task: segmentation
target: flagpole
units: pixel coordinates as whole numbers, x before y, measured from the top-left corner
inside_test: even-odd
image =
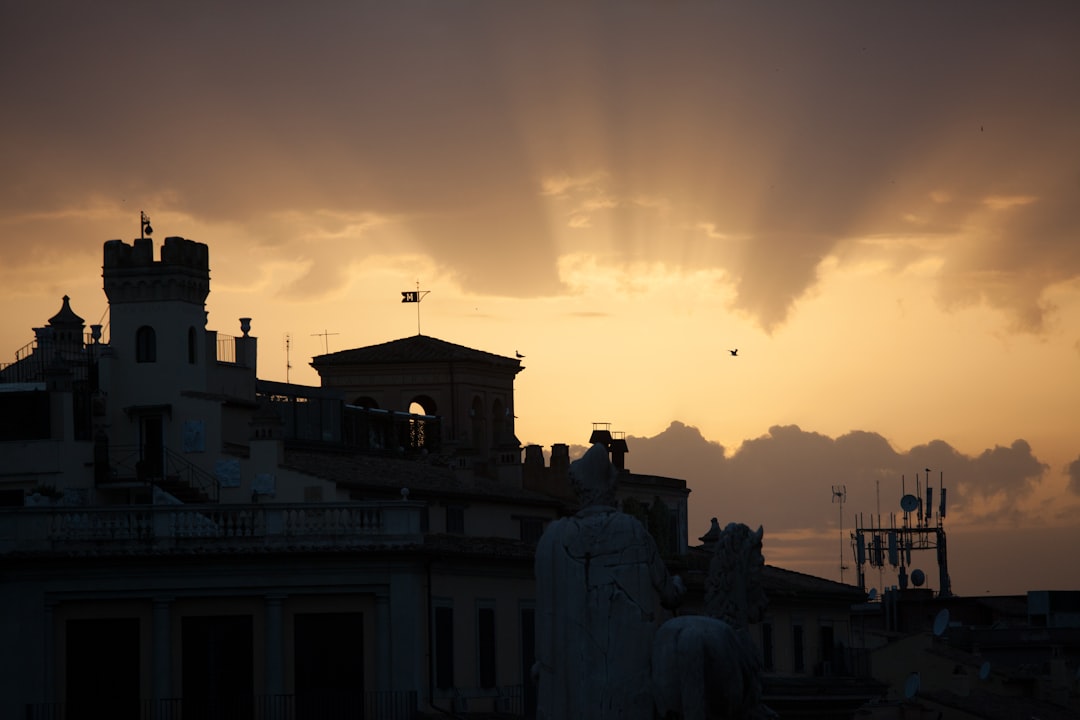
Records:
[[[402,298],[401,303],[407,303],[412,302],[417,304],[417,334],[421,335],[420,312],[420,301],[430,292],[420,290],[419,279],[416,284],[416,291],[401,291]]]

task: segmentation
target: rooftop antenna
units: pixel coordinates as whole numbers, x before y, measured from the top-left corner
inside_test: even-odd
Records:
[[[328,347],[328,336],[333,335],[337,335],[340,333],[330,333],[324,329],[323,333],[315,333],[311,336],[320,336],[324,338],[324,349],[326,354],[329,354]]]
[[[291,335],[286,332],[284,340],[286,359],[286,382],[288,385],[290,381],[289,379],[291,367],[292,367],[290,359]]]
[[[140,239],[144,239],[153,233],[153,229],[150,223],[150,218],[144,211],[140,211]]]
[[[843,505],[846,500],[846,485],[832,485],[832,502],[839,504],[840,551],[840,582],[843,583],[844,571],[846,567],[843,560],[844,546],[843,521]]]
[[[417,279],[415,291],[401,291],[402,303],[417,303],[417,334],[421,335],[420,324],[420,306],[419,304],[422,300],[430,291],[424,291],[420,290],[420,284]]]

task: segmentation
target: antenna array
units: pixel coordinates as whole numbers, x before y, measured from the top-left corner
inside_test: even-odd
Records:
[[[927,575],[919,568],[911,569],[913,552],[935,550],[938,567],[939,581],[938,593],[940,597],[952,596],[947,560],[946,536],[943,524],[946,513],[946,489],[943,483],[943,473],[939,475],[939,505],[936,519],[933,512],[934,490],[930,478],[930,468],[925,468],[925,495],[920,474],[916,473],[916,485],[914,494],[906,493],[906,479],[902,476],[900,507],[902,514],[899,520],[895,512],[888,513],[888,523],[883,522],[879,507],[877,518],[870,514],[868,526],[862,513],[856,515],[856,528],[850,535],[857,567],[858,586],[865,591],[865,566],[877,567],[881,573],[888,566],[896,569],[900,590],[907,590],[909,582],[916,587],[922,586]]]

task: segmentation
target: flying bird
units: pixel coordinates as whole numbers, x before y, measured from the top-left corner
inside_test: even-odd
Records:
[[[736,349],[729,350],[731,356],[737,356],[738,351],[737,347]]]

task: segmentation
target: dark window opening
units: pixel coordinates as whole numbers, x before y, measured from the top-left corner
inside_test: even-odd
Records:
[[[464,522],[465,507],[458,505],[446,506],[446,532],[450,534],[465,534],[465,520]]]
[[[478,672],[479,688],[484,689],[493,689],[496,685],[495,613],[492,607],[483,607],[478,610],[477,622],[478,632]]]
[[[184,720],[227,720],[252,718],[253,714],[253,625],[251,615],[235,616],[191,616],[182,618],[181,631],[182,656],[181,663],[181,688],[184,701],[182,707]]]
[[[534,545],[538,542],[544,531],[544,520],[541,518],[532,518],[524,517],[519,519],[520,538],[523,542]]]
[[[452,607],[443,606],[434,608],[435,662],[435,683],[437,688],[441,690],[448,690],[454,688],[453,615]]]
[[[793,625],[793,640],[792,644],[793,654],[793,672],[803,672],[805,668],[804,659],[804,642],[803,629],[802,625]]]
[[[197,364],[197,335],[194,326],[188,329],[187,346],[188,364]]]
[[[834,628],[830,625],[824,625],[820,627],[820,650],[822,663],[822,673],[828,675],[832,673],[835,656],[835,649]]]
[[[136,362],[141,363],[151,363],[156,362],[156,334],[153,328],[149,326],[142,326],[136,332]]]
[[[294,620],[295,701],[295,716],[297,720],[346,720],[363,716],[364,665],[363,660],[363,613],[324,613],[296,614]]]
[[[66,717],[70,720],[94,720],[101,717],[136,720],[140,717],[140,657],[139,620],[135,618],[109,618],[105,619],[73,619],[66,622]]]

